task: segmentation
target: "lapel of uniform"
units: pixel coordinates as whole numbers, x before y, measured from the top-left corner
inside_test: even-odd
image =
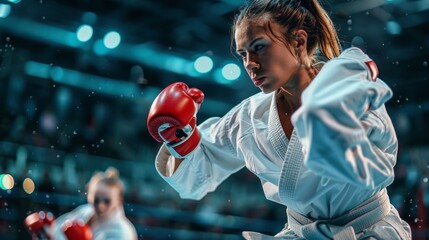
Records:
[[[280,161],[283,161],[285,157],[289,142],[289,141],[286,136],[281,125],[279,118],[275,101],[275,94],[273,94],[269,113],[268,126],[268,135],[270,142],[275,150],[277,154]]]
[[[302,151],[302,147],[295,129],[293,130],[290,141],[286,136],[281,125],[278,115],[277,108],[275,102],[275,95],[273,95],[270,108],[268,125],[269,137],[271,143],[281,161],[282,168],[279,183],[279,196],[282,202],[287,203],[287,205],[293,204],[294,195],[296,184],[303,162],[304,157]]]
[[[299,174],[303,165],[304,157],[302,151],[302,146],[299,140],[295,128],[292,133],[286,153],[283,165],[279,182],[279,196],[282,202],[287,203],[288,206],[295,204],[294,197],[295,199],[295,191]],[[295,205],[293,208],[296,209]]]

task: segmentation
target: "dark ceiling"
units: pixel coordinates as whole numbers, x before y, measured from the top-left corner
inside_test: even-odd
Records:
[[[0,2],[10,6],[10,15],[0,20],[0,30],[3,55],[2,60],[2,69],[3,83],[13,75],[23,75],[29,61],[44,64],[51,68],[55,66],[85,74],[90,80],[99,77],[104,81],[112,80],[117,83],[130,83],[137,86],[139,96],[130,98],[139,102],[144,116],[152,100],[162,88],[175,81],[183,81],[194,87],[202,89],[206,95],[206,101],[200,112],[201,119],[216,115],[224,114],[228,109],[246,97],[258,91],[243,73],[237,81],[227,84],[215,81],[212,73],[199,76],[190,76],[171,69],[165,56],[176,57],[190,61],[204,54],[212,57],[216,68],[227,62],[241,63],[230,53],[230,26],[234,13],[243,1],[225,0],[180,1],[112,0],[40,0],[36,1],[24,0],[16,4],[4,0]],[[344,49],[352,44],[362,48],[377,62],[380,72],[380,77],[390,85],[394,92],[394,97],[388,105],[394,115],[406,116],[405,131],[414,124],[411,119],[418,118],[423,127],[418,131],[427,133],[428,128],[424,124],[428,119],[429,99],[428,90],[429,32],[429,0],[357,0],[323,1],[338,30]],[[102,38],[105,33],[112,30],[118,31],[122,37],[122,41],[118,48],[102,54],[94,52],[93,47],[97,40]],[[92,25],[94,29],[94,36],[89,42],[79,45],[69,39],[79,26],[84,23]],[[32,88],[33,95],[44,95],[49,84],[33,75],[27,77],[39,87]],[[84,95],[92,89],[84,84],[69,84],[73,90]],[[105,99],[126,95],[119,91],[110,94],[100,91],[100,95],[106,94]],[[44,99],[49,100],[45,94]]]

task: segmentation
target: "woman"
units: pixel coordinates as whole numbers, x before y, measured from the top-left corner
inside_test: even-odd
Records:
[[[110,167],[104,172],[99,172],[94,174],[87,185],[87,198],[88,204],[82,205],[72,211],[61,216],[54,222],[52,235],[54,239],[82,239],[81,234],[89,227],[92,233],[86,235],[92,235],[92,239],[107,240],[137,239],[136,231],[132,223],[125,217],[123,206],[123,195],[124,187],[122,182],[119,177],[119,172],[114,168]],[[68,238],[64,238],[66,234]]]
[[[386,189],[394,179],[393,168],[396,162],[397,140],[391,121],[383,104],[392,97],[392,90],[377,77],[376,67],[369,57],[357,48],[346,49],[340,56],[340,44],[333,25],[326,12],[317,1],[282,1],[256,0],[244,6],[236,17],[233,26],[236,52],[240,55],[249,76],[261,92],[246,99],[221,118],[211,118],[196,127],[195,115],[202,101],[203,94],[195,89],[189,89],[182,83],[175,83],[163,90],[154,102],[148,116],[148,128],[154,138],[165,143],[161,148],[156,159],[156,167],[161,176],[184,198],[200,199],[213,190],[229,176],[245,166],[260,178],[266,198],[287,206],[288,222],[283,230],[273,237],[253,232],[243,232],[243,237],[249,239],[412,239],[409,225],[400,218],[396,209],[390,204]],[[317,62],[315,54],[316,49],[328,60],[326,64]]]

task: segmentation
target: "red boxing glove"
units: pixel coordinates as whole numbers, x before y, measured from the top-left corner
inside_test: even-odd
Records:
[[[65,221],[62,227],[64,233],[68,240],[92,240],[93,236],[93,234],[91,228],[86,224],[81,221],[73,221],[67,220],[69,221]]]
[[[153,138],[159,142],[165,142],[168,149],[173,156],[181,159],[194,150],[200,142],[200,136],[198,131],[196,128],[196,115],[204,98],[204,94],[198,89],[194,88],[190,88],[184,83],[180,82],[176,82],[165,88],[156,98],[152,104],[148,115],[147,124],[148,129]]]
[[[27,216],[24,221],[24,224],[33,237],[31,238],[35,240],[48,239],[52,239],[50,235],[50,228],[55,219],[54,215],[52,213],[45,211],[38,211],[40,212],[35,212]]]

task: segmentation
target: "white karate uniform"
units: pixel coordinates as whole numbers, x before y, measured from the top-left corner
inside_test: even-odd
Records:
[[[104,220],[99,222],[91,227],[93,235],[93,240],[137,240],[137,235],[136,230],[132,223],[125,216],[123,208],[118,208],[110,217]],[[54,240],[65,240],[67,239],[62,230],[63,225],[67,220],[72,221],[82,221],[83,223],[87,223],[95,213],[93,206],[89,204],[85,204],[80,206],[68,213],[62,215],[56,219],[52,228],[52,235]]]
[[[291,120],[294,126],[291,138],[287,138],[281,126],[275,101],[275,93],[266,94],[258,93],[244,100],[221,118],[217,117],[210,118],[198,126],[201,136],[201,141],[197,148],[187,156],[174,173],[170,154],[165,146],[161,147],[156,159],[156,167],[161,176],[179,193],[182,198],[200,199],[213,190],[230,175],[245,167],[260,178],[266,198],[284,205],[293,212],[288,218],[299,215],[313,221],[339,218],[383,190],[394,181],[393,168],[396,162],[397,150],[397,140],[392,123],[383,104],[392,97],[392,90],[381,80],[372,81],[370,71],[364,62],[370,60],[359,48],[351,48],[346,50],[338,57],[327,62],[302,94],[302,105],[293,115]],[[356,237],[361,238],[371,236],[391,239],[412,238],[408,224],[401,220],[395,208],[388,203],[388,214],[379,221],[356,232]],[[293,230],[288,226],[273,239],[301,239],[307,236],[298,229]],[[244,236],[249,239],[264,239],[269,237],[261,234],[245,232]],[[324,233],[328,238],[334,238],[336,230],[331,233]],[[388,201],[387,195],[383,195],[384,200]]]

